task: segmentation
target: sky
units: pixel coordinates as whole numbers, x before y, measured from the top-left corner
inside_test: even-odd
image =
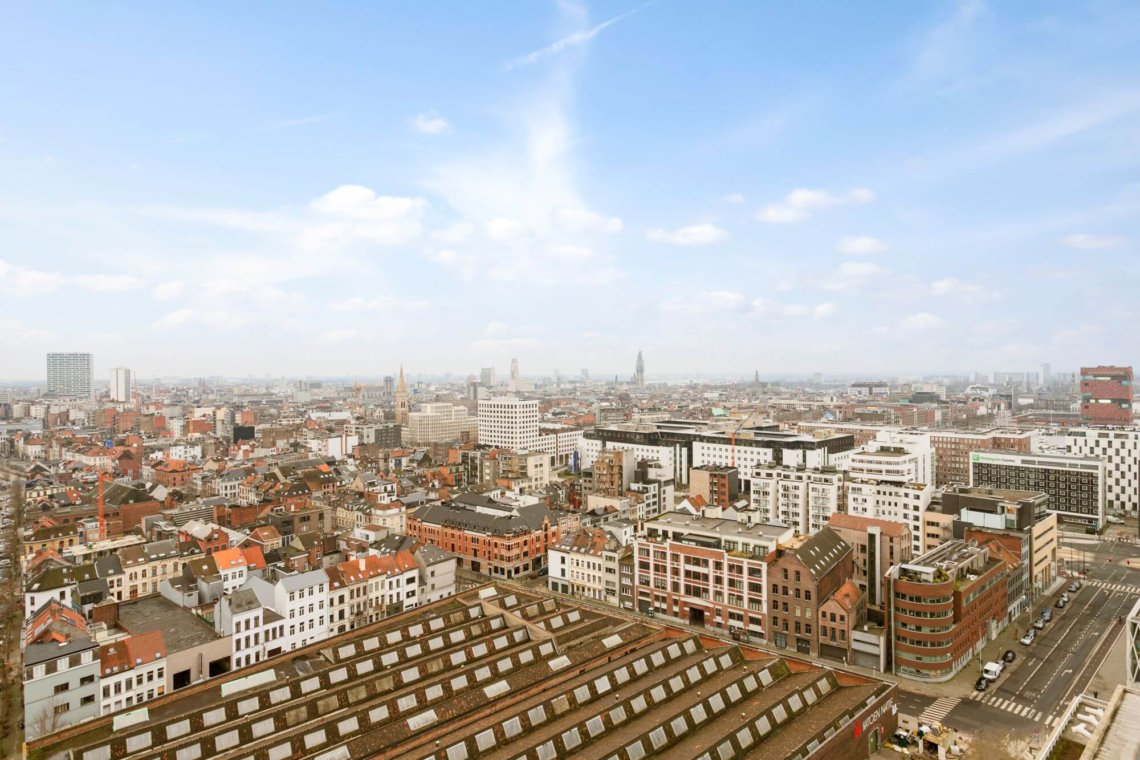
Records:
[[[631,374],[640,349],[649,375],[687,373],[890,373],[1013,371],[1135,361],[1140,342],[1140,130],[1140,6],[1130,2],[787,3],[474,1],[457,3],[9,3],[0,39],[0,379],[43,379],[46,351],[92,351],[99,380],[114,366],[130,366],[138,376],[380,376],[396,372],[469,374],[519,358],[522,375]]]

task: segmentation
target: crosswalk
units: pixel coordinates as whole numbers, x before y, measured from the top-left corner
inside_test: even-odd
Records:
[[[961,700],[957,698],[943,697],[938,699],[930,705],[926,707],[918,719],[920,724],[930,724],[936,722],[942,722],[945,716],[949,713],[959,704]]]
[[[970,694],[971,699],[1010,713],[1036,722],[1040,720],[1043,714],[1038,710],[1010,699],[1001,698],[997,696],[975,691]]]
[[[1104,589],[1115,592],[1122,592],[1132,594],[1140,594],[1140,587],[1131,584],[1119,583],[1113,583],[1092,579],[1083,581],[1083,585],[1086,585]]]

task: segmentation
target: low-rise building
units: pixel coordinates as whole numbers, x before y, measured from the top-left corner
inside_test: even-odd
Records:
[[[607,531],[596,528],[591,530],[584,529],[565,536],[547,551],[547,561],[549,566],[548,585],[551,590],[617,605],[619,597],[619,580],[618,563],[621,547],[616,537]]]
[[[821,604],[852,579],[852,548],[834,531],[826,527],[811,536],[797,535],[785,543],[780,543],[767,558],[767,570],[770,587],[768,598],[768,641],[778,647],[789,649],[805,655],[819,656],[821,626],[816,616]]]
[[[98,649],[101,672],[101,714],[105,715],[142,704],[165,694],[167,655],[163,634],[158,629],[104,644]]]

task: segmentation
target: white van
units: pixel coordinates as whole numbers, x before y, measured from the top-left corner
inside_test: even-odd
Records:
[[[1001,674],[1004,668],[1004,663],[997,661],[985,663],[982,673],[984,678],[990,681],[995,681]]]

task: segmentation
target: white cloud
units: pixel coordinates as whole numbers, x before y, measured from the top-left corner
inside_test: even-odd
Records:
[[[733,194],[728,194],[722,197],[722,202],[735,205],[743,204],[746,200],[743,194],[737,193],[731,193]]]
[[[784,303],[767,298],[761,297],[753,300],[751,305],[753,314],[768,319],[779,319],[801,317],[810,317],[818,319],[828,318],[836,313],[837,309],[835,304],[828,302],[820,303],[813,306],[802,304],[794,304]]]
[[[849,236],[841,239],[838,248],[840,252],[850,255],[865,255],[881,253],[889,249],[886,242],[878,238],[867,236]]]
[[[902,328],[908,331],[918,332],[942,328],[947,325],[947,321],[936,315],[926,312],[921,312],[905,317],[901,322]]]
[[[20,296],[29,296],[49,294],[58,290],[65,283],[65,278],[58,273],[36,270],[17,265],[12,265],[0,260],[0,291],[7,295]]]
[[[526,226],[518,220],[502,216],[497,216],[487,221],[484,226],[487,235],[491,240],[498,241],[504,241],[516,239],[522,237],[526,231]]]
[[[724,290],[713,290],[693,294],[673,297],[666,300],[661,304],[661,310],[668,313],[697,314],[735,310],[744,306],[746,302],[745,296],[739,292]]]
[[[511,69],[534,64],[548,57],[557,55],[568,50],[587,44],[604,30],[641,11],[651,2],[618,15],[587,29],[575,32],[562,38],[547,46],[537,49],[515,59],[507,64],[507,68]],[[565,8],[574,11],[581,15],[581,9]]]
[[[451,127],[450,123],[444,118],[433,112],[418,114],[410,120],[410,125],[412,129],[423,134],[432,135],[439,135],[450,131]]]
[[[1083,233],[1069,235],[1061,238],[1060,243],[1067,247],[1080,250],[1089,250],[1119,248],[1128,244],[1128,239],[1123,236]]]
[[[832,275],[822,281],[821,285],[824,289],[836,291],[854,290],[860,288],[874,280],[881,279],[890,275],[890,271],[874,263],[863,261],[850,261],[842,263]]]
[[[73,278],[74,282],[81,288],[88,291],[101,293],[118,292],[136,289],[142,287],[144,283],[140,278],[128,275],[80,275]]]
[[[604,232],[609,233],[616,233],[623,230],[623,221],[617,217],[607,217],[580,206],[565,206],[555,210],[554,215],[556,220],[561,227],[572,233]]]
[[[427,205],[423,199],[391,196],[379,196],[371,189],[363,186],[350,184],[340,186],[314,200],[311,204],[312,208],[323,214],[357,220],[390,220],[399,219],[421,212]]]
[[[964,282],[956,278],[950,277],[938,280],[932,283],[931,288],[932,295],[954,297],[969,302],[979,302],[995,300],[1000,296],[997,292],[977,284]]]
[[[337,328],[323,332],[319,337],[320,342],[332,342],[336,343],[345,342],[361,339],[363,335],[359,330],[348,328]]]
[[[162,301],[165,300],[172,300],[182,295],[186,284],[180,280],[173,280],[159,283],[152,290],[152,295],[154,299]]]
[[[874,192],[865,188],[855,188],[844,194],[835,194],[828,191],[800,188],[792,191],[780,203],[770,204],[760,211],[758,216],[762,221],[781,224],[796,223],[808,219],[814,212],[839,205],[870,203],[876,198]]]
[[[656,229],[649,230],[645,235],[649,240],[677,246],[693,246],[706,245],[724,241],[728,239],[729,233],[723,229],[708,223],[680,227],[674,230]]]
[[[584,260],[592,258],[595,254],[591,248],[583,246],[565,245],[560,245],[550,248],[550,255],[556,258],[570,260]]]
[[[156,331],[165,331],[192,326],[202,326],[220,330],[243,326],[248,321],[237,314],[224,309],[202,309],[191,307],[185,307],[166,313],[152,324],[152,329]]]
[[[353,297],[332,301],[329,305],[330,310],[340,312],[388,312],[400,309],[425,308],[428,304],[424,301],[408,301],[389,296],[379,296],[368,299],[359,297]]]
[[[270,129],[286,129],[318,123],[324,122],[334,118],[336,114],[330,113],[328,114],[318,114],[284,120],[276,122],[270,125]]]

